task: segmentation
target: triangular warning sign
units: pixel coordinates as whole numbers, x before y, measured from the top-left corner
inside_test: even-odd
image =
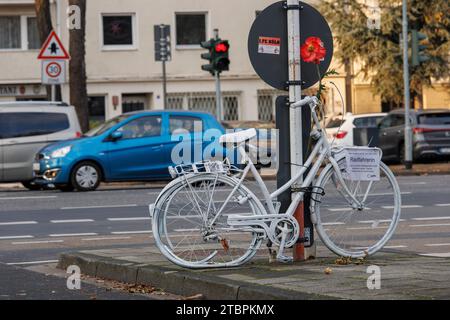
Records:
[[[55,31],[52,31],[43,45],[39,54],[38,59],[62,59],[66,60],[70,59],[70,57],[67,51],[64,47],[61,41]]]

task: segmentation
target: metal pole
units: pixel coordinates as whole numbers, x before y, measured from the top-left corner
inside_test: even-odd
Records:
[[[301,80],[300,33],[300,9],[287,10],[288,40],[289,74],[289,81],[297,81],[296,85],[289,85],[289,98],[291,103],[295,102],[301,99],[301,86],[299,82]],[[302,112],[301,108],[290,109],[290,133],[291,137],[290,141],[291,157],[291,175],[295,176],[300,169],[303,162],[302,133]],[[304,238],[304,220],[303,203],[301,203],[297,209],[294,215],[300,226],[300,237]],[[300,261],[305,260],[304,244],[298,244],[294,246],[293,253],[294,261]],[[287,5],[292,8],[299,5],[299,0],[288,0]],[[291,196],[296,197],[295,192]]]
[[[223,121],[222,101],[221,90],[220,76],[220,72],[218,71],[215,72],[216,86],[216,103],[217,117],[218,121]]]
[[[404,157],[405,161],[405,168],[409,170],[412,169],[412,132],[410,120],[410,89],[409,74],[408,51],[408,27],[407,4],[407,0],[403,0],[402,9],[403,23],[402,21],[403,30],[402,34],[403,40],[403,61],[404,83],[405,126],[405,135],[404,139],[405,153]]]
[[[163,93],[164,105],[164,109],[167,109],[167,84],[166,67],[166,61],[164,60],[162,61],[163,79]]]
[[[56,87],[55,85],[51,85],[51,101],[54,102],[56,101]]]

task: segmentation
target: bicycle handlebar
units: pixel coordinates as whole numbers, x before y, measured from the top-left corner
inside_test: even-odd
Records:
[[[307,97],[292,104],[291,107],[294,108],[302,107],[302,106],[314,103],[316,106],[319,102],[316,96],[307,96]]]

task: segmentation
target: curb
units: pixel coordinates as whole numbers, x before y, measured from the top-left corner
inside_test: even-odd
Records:
[[[150,285],[158,288],[164,291],[183,296],[192,296],[201,293],[205,299],[210,300],[323,300],[336,299],[335,297],[281,289],[255,284],[251,284],[239,281],[226,279],[206,274],[172,268],[150,265],[131,263],[84,253],[63,253],[60,256],[57,268],[65,270],[69,265],[77,265],[81,270],[82,274],[105,279],[140,285]]]

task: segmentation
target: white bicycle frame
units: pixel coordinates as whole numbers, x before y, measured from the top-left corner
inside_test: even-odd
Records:
[[[319,104],[317,97],[307,97],[290,106],[295,108],[307,105],[310,107],[313,120],[320,137],[313,150],[299,172],[280,188],[272,193],[270,193],[260,174],[245,151],[243,144],[238,146],[238,151],[242,157],[243,162],[247,164],[238,183],[234,188],[209,224],[209,228],[213,225],[233,195],[243,183],[250,171],[262,192],[268,210],[265,214],[278,214],[273,201],[284,192],[297,183],[303,176],[307,170],[312,168],[301,184],[300,189],[309,187],[313,181],[326,158],[331,163],[337,175],[339,181],[344,188],[345,193],[349,196],[352,201],[351,205],[356,208],[363,207],[373,183],[370,183],[364,196],[362,201],[359,201],[347,186],[343,177],[337,161],[333,156],[332,149],[327,139],[325,129],[322,128],[316,112],[316,108]],[[285,214],[291,216],[293,216],[297,207],[302,200],[305,192],[297,192]],[[317,156],[317,161],[313,161]]]

